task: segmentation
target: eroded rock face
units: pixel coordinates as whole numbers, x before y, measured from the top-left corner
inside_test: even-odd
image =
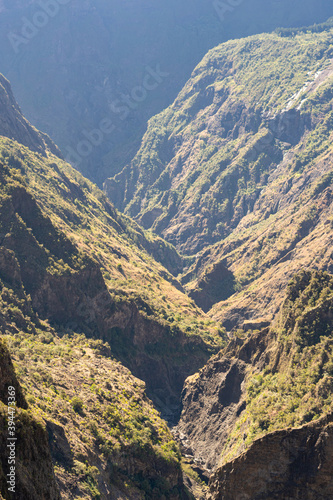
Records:
[[[207,500],[288,500],[292,499],[313,500],[327,500],[333,497],[333,414],[317,422],[309,424],[297,429],[289,429],[269,434],[253,443],[247,451],[232,461],[219,468],[210,480],[210,492]]]
[[[39,132],[25,119],[13,95],[10,84],[0,73],[0,136],[4,136],[17,141],[32,150],[44,155],[47,149],[61,158],[61,154],[59,150],[47,135]]]
[[[230,431],[243,408],[243,397],[242,384],[244,380],[246,365],[243,361],[217,356],[212,360],[201,370],[199,378],[193,377],[187,379],[182,396],[182,402],[183,406],[180,423],[177,427],[177,434],[182,444],[184,453],[193,457],[194,462],[209,472],[215,468]]]
[[[9,353],[4,343],[0,340],[0,498],[7,500],[60,500],[60,495],[55,479],[47,434],[43,425],[25,410],[27,405],[20,386],[17,380]],[[17,439],[15,448],[16,462],[16,481],[15,494],[8,490],[7,476],[9,472],[8,457],[8,411],[7,407],[8,401],[8,387],[15,387],[17,405],[15,415],[15,431]]]
[[[246,339],[236,338],[196,375],[188,379],[182,396],[183,410],[177,430],[185,453],[210,476],[208,500],[318,500],[333,498],[332,462],[333,446],[333,417],[330,398],[332,393],[330,364],[332,357],[332,312],[333,278],[328,273],[303,271],[294,276],[288,287],[283,305],[278,318],[273,325],[256,332],[251,332]],[[287,402],[292,400],[296,403],[289,406]],[[249,329],[256,325],[248,322]]]
[[[182,444],[184,454],[190,456],[193,461],[201,467],[206,475],[211,473],[221,462],[222,451],[235,424],[246,407],[246,392],[245,379],[248,368],[255,366],[261,369],[268,363],[269,355],[267,351],[271,338],[269,330],[265,329],[254,335],[245,342],[238,339],[233,340],[226,350],[221,352],[209,360],[207,364],[195,375],[186,380],[182,396],[182,411],[180,420],[175,430],[176,435]]]
[[[228,269],[224,262],[218,262],[212,266],[212,269],[207,271],[204,276],[197,281],[197,286],[193,290],[189,290],[190,297],[206,312],[218,301],[224,300],[230,297],[235,291],[235,281],[233,273]]]
[[[273,135],[275,137],[279,140],[293,145],[297,144],[306,130],[311,128],[311,120],[309,115],[301,115],[300,111],[296,109],[289,109],[268,119],[266,124]]]

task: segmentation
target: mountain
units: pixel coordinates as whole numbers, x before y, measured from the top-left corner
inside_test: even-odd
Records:
[[[314,22],[322,22],[333,15],[333,8],[329,0],[249,0],[245,1],[173,0],[166,2],[159,0],[124,1],[108,0],[2,0],[0,6],[0,69],[13,84],[16,97],[29,120],[39,129],[47,132],[62,150],[64,156],[74,163],[81,172],[101,186],[104,180],[120,171],[132,158],[139,147],[148,119],[172,103],[193,70],[209,49],[224,41],[274,29],[280,26],[286,27],[308,25]]]
[[[1,112],[0,125],[0,135],[15,140],[28,147],[28,148],[45,156],[47,150],[61,158],[61,154],[59,150],[49,138],[48,136],[36,130],[25,118],[22,114],[13,95],[9,82],[0,74],[0,96],[1,100],[0,105]]]
[[[228,347],[212,358],[200,372],[186,381],[182,397],[183,409],[177,431],[182,442],[183,452],[210,475],[208,499],[252,498],[257,500],[267,498],[285,499],[289,498],[320,499],[330,498],[332,494],[332,415],[331,411],[332,387],[332,338],[333,276],[323,272],[302,271],[294,276],[286,291],[283,304],[273,324],[268,328],[246,333],[238,332]]]
[[[250,327],[253,322],[260,325],[269,324],[279,310],[286,285],[296,271],[305,268],[319,269],[332,272],[331,255],[332,221],[332,162],[331,157],[332,117],[332,22],[300,30],[285,30],[227,42],[210,51],[198,66],[173,104],[163,112],[151,119],[139,151],[131,163],[119,174],[105,183],[106,194],[126,213],[170,242],[183,254],[195,257],[195,263],[184,269],[182,281],[191,297],[212,317],[220,322],[229,330],[238,326]]]
[[[326,500],[332,496],[333,283],[332,260],[332,22],[306,28],[288,29],[227,42],[208,52],[172,106],[151,120],[137,157],[105,185],[107,193],[126,213],[122,215],[101,190],[66,162],[50,138],[31,126],[21,113],[6,78],[0,78],[0,499],[71,499],[176,500],[233,498]],[[8,437],[13,419],[8,407],[9,398],[16,398],[15,421],[15,494],[8,489]]]
[[[8,350],[1,339],[0,344],[0,445],[1,452],[0,467],[0,499],[14,498],[15,495],[9,492],[9,488],[13,488],[13,484],[8,484],[7,481],[11,481],[15,484],[16,498],[31,500],[38,498],[44,498],[50,500],[60,500],[60,494],[56,483],[46,429],[41,422],[27,411],[28,406],[17,378]],[[15,415],[14,420],[16,426],[15,433],[18,442],[8,440],[8,434],[4,431],[8,426],[10,414],[8,410],[9,397],[14,397],[16,401]],[[8,477],[8,444],[16,462],[14,466],[15,474]]]
[[[30,126],[14,101],[8,82],[1,76],[0,95],[0,112],[3,134],[0,138],[0,321],[2,337],[8,347],[21,389],[17,385],[17,436],[24,434],[17,450],[17,496],[10,495],[4,478],[8,471],[7,461],[1,461],[0,490],[5,499],[77,498],[159,498],[181,499],[190,498],[184,483],[179,450],[165,422],[152,403],[171,421],[179,414],[179,398],[185,378],[196,371],[223,344],[224,332],[200,310],[184,292],[179,282],[152,255],[158,255],[172,267],[182,262],[175,249],[161,239],[145,232],[129,219],[119,214],[98,188],[53,153],[58,151],[51,141]],[[8,354],[0,359],[0,389],[2,423],[0,434],[1,457],[6,458],[6,430],[4,412],[8,385],[16,385]],[[44,458],[40,467],[36,455]]]

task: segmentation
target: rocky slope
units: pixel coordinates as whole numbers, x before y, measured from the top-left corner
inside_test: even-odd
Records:
[[[17,141],[26,146],[30,149],[46,156],[46,149],[61,158],[61,154],[59,150],[53,143],[46,134],[44,134],[36,130],[25,118],[22,114],[13,95],[10,84],[1,74],[0,77],[0,107],[1,111],[0,122],[0,135]]]
[[[247,499],[256,500],[271,499],[283,500],[301,498],[305,500],[325,500],[332,497],[333,493],[332,468],[333,448],[333,439],[332,414],[315,423],[306,425],[300,428],[281,431],[268,435],[255,442],[247,452],[219,469],[212,477],[210,483],[210,493],[206,498],[212,500],[225,499],[223,500]]]
[[[330,41],[332,33],[329,24],[298,32],[282,31],[229,42],[211,50],[196,69],[172,106],[151,120],[140,150],[132,162],[117,176],[105,183],[106,192],[129,214],[136,217],[144,227],[151,228],[172,243],[183,253],[196,256],[196,262],[184,272],[183,283],[193,299],[228,329],[243,325],[245,320],[264,324],[270,322],[280,307],[285,287],[294,273],[303,268],[317,268],[331,272],[332,207],[331,202],[332,163],[331,158],[332,121],[331,116],[333,66]]]
[[[330,498],[332,485],[332,474],[330,458],[331,448],[332,350],[332,303],[333,279],[331,275],[319,272],[301,272],[290,282],[281,311],[272,327],[248,333],[240,331],[228,347],[210,360],[200,372],[186,381],[182,397],[183,408],[180,420],[175,432],[182,444],[183,453],[200,469],[203,476],[210,477],[210,498]],[[327,420],[316,420],[327,415]],[[247,478],[240,481],[241,475]]]
[[[60,500],[60,493],[56,483],[46,429],[42,422],[31,415],[27,410],[27,404],[20,385],[17,379],[9,353],[4,343],[0,340],[0,446],[1,452],[0,457],[0,497],[6,500],[16,499],[21,500]],[[15,441],[8,441],[9,436],[8,429],[8,412],[9,391],[11,396],[15,395],[15,436],[18,440],[15,444],[15,466],[8,463],[9,459],[8,445]],[[8,485],[10,470],[10,465],[15,468],[14,493],[8,490],[14,485]]]
[[[149,118],[170,104],[190,75],[191,71],[209,49],[226,40],[274,29],[279,26],[298,26],[323,21],[333,14],[332,6],[325,0],[295,0],[292,4],[288,1],[249,0],[245,2],[216,2],[208,0],[172,0],[168,2],[145,0],[138,3],[132,0],[121,2],[114,0],[81,0],[41,2],[37,0],[2,0],[0,8],[0,69],[14,86],[15,94],[29,120],[39,129],[47,132],[61,148],[64,155],[69,157],[87,177],[100,184],[130,161],[138,148]]]
[[[170,420],[179,412],[179,397],[185,378],[199,368],[221,346],[223,334],[185,294],[180,284],[151,254],[158,254],[173,267],[182,261],[174,248],[152,234],[147,234],[127,218],[120,215],[100,191],[47,148],[40,154],[5,136],[0,136],[0,325],[2,335],[6,338],[28,406],[20,432],[32,429],[21,441],[26,465],[19,464],[20,474],[35,476],[38,463],[33,438],[46,449],[39,452],[45,463],[45,471],[53,474],[50,459],[51,455],[61,498],[124,498],[185,499],[191,497],[183,481],[180,453],[165,423],[148,398],[147,393]],[[4,121],[10,116],[12,105],[0,92],[0,113]],[[40,476],[39,480],[45,483],[41,491],[42,498],[57,498],[57,489],[47,497],[51,484]],[[34,498],[35,487],[26,483],[29,493],[20,493],[21,498]],[[20,123],[25,123],[18,107],[14,106]],[[21,129],[18,139],[24,141],[26,136]],[[5,441],[1,440],[1,450],[5,450]],[[48,448],[46,429],[50,443]]]

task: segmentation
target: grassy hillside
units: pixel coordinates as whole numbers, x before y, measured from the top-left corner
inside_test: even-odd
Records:
[[[101,342],[88,340],[83,336],[66,336],[60,339],[52,329],[44,326],[33,336],[29,333],[20,333],[6,338],[29,405],[28,413],[38,420],[48,433],[51,445],[51,451],[61,498],[109,498],[109,494],[115,495],[123,494],[125,498],[187,498],[182,482],[179,450],[165,423],[146,396],[144,382],[134,378],[128,370],[110,356],[110,348]]]
[[[6,351],[3,347],[0,363],[2,398],[0,405],[2,426],[0,437],[1,452],[0,473],[0,487],[5,499],[12,499],[2,475],[8,472],[6,440],[7,387],[11,384],[15,386],[18,408],[16,417],[17,455],[17,498],[21,500],[28,498],[59,498],[58,487],[62,498],[80,498],[107,499],[110,495],[121,495],[125,498],[188,498],[182,482],[179,450],[166,425],[145,394],[145,384],[131,375],[112,355],[109,345],[97,340],[89,340],[83,335],[68,334],[62,337],[46,322],[28,316],[24,308],[24,301],[16,302],[13,296],[8,300],[9,288],[1,287],[1,318],[7,329],[5,338],[15,364],[17,374],[23,389],[24,398],[14,375],[10,378]],[[58,486],[54,482],[53,464]],[[42,469],[37,474],[36,465]],[[43,459],[43,463],[39,463],[37,457]]]
[[[0,136],[0,325],[2,338],[7,342],[28,407],[23,408],[22,419],[28,434],[22,441],[30,460],[37,452],[33,445],[34,439],[48,458],[44,474],[53,474],[50,459],[51,452],[57,482],[62,498],[83,498],[106,499],[111,496],[129,499],[190,499],[183,482],[180,453],[167,427],[148,395],[167,419],[173,420],[179,411],[179,397],[185,377],[200,367],[223,343],[224,331],[204,314],[185,293],[175,277],[153,258],[153,254],[175,272],[182,261],[173,247],[151,233],[146,233],[127,217],[120,215],[97,187],[52,153],[54,146],[51,142],[43,142],[43,149],[35,152],[21,144],[30,132],[37,140],[43,136],[32,129],[15,106],[14,126],[18,120],[24,127],[16,127],[17,141]],[[3,98],[5,87],[0,87],[1,117],[12,117],[10,100]],[[24,483],[18,499],[33,498],[34,486]],[[20,461],[17,468],[33,482],[34,466],[28,464],[26,472]],[[58,499],[56,485],[51,495],[44,483],[45,498]],[[6,436],[4,425],[0,440],[3,451]],[[10,498],[1,482],[1,491],[6,500]],[[6,371],[0,360],[0,379]],[[1,417],[5,408],[1,402]],[[50,441],[50,450],[47,444],[47,433]]]
[[[257,367],[249,369],[246,391],[246,409],[233,432],[229,436],[224,455],[225,460],[247,447],[256,439],[276,430],[303,425],[330,413],[332,406],[332,364],[333,360],[332,341],[332,301],[333,285],[332,276],[326,273],[305,271],[296,275],[289,285],[283,306],[275,324],[273,325],[267,347],[268,356],[264,369]],[[232,450],[227,454],[228,446]]]
[[[136,217],[144,227],[153,229],[187,255],[196,255],[196,262],[184,273],[183,282],[197,303],[212,315],[229,329],[247,320],[270,321],[281,304],[283,289],[296,271],[302,268],[313,267],[330,271],[331,206],[332,62],[331,29],[328,24],[298,31],[281,31],[228,42],[210,51],[196,69],[172,106],[151,120],[140,150],[130,165],[123,172],[106,183],[106,192],[129,214]]]

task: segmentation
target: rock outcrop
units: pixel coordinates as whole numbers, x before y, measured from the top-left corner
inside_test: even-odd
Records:
[[[35,129],[25,118],[22,114],[20,109],[13,95],[10,84],[7,79],[5,79],[0,73],[0,136],[4,136],[17,141],[28,148],[45,156],[46,150],[50,151],[57,156],[61,157],[60,151],[46,134],[44,134]]]
[[[236,339],[229,344],[228,348],[210,359],[204,367],[195,375],[186,380],[182,395],[182,410],[180,420],[174,432],[182,444],[183,453],[209,475],[221,461],[221,454],[233,429],[246,407],[246,376],[249,369],[257,366],[262,369],[269,359],[266,351],[272,336],[266,328],[246,342]]]
[[[0,339],[0,491],[4,500],[60,500],[60,495],[54,474],[47,432],[42,422],[26,411],[27,405],[20,386],[17,380],[9,353],[4,343]],[[11,486],[8,482],[8,477],[10,470],[9,458],[8,423],[9,414],[8,409],[8,387],[13,388],[11,395],[15,393],[16,403],[14,415],[15,429],[14,433],[16,438],[13,454],[15,458],[15,492],[9,491]]]
[[[208,500],[288,500],[292,499],[313,500],[327,500],[333,497],[333,414],[330,415],[316,422],[294,429],[288,429],[269,434],[253,443],[247,451],[232,461],[219,468],[210,478]]]

